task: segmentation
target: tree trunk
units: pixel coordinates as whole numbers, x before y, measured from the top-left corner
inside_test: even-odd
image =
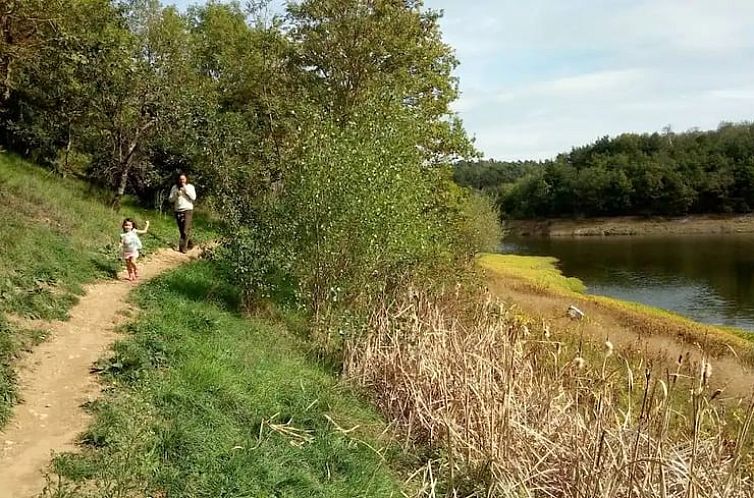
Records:
[[[69,158],[72,147],[72,136],[71,125],[70,120],[68,124],[67,135],[67,142],[65,150],[64,161],[62,175],[64,178],[70,170],[69,165]]]
[[[129,144],[126,154],[119,154],[119,165],[120,177],[118,181],[116,193],[113,202],[113,208],[117,210],[120,209],[121,200],[125,192],[127,185],[132,162],[133,155],[138,145],[137,138],[136,136]],[[122,151],[122,147],[118,149]]]
[[[11,91],[11,52],[14,40],[11,28],[11,15],[13,12],[13,6],[11,5],[9,10],[6,10],[0,18],[0,32],[2,35],[2,39],[0,47],[0,76],[2,88],[2,92],[0,95],[0,104],[9,100]]]
[[[11,90],[10,80],[11,76],[11,66],[9,57],[2,57],[0,60],[0,76],[2,79],[2,92],[0,95],[0,104],[7,102],[10,98]]]
[[[119,166],[120,176],[115,197],[113,201],[113,206],[116,210],[120,208],[121,199],[125,193],[133,158],[138,147],[141,135],[154,125],[156,121],[150,121],[137,130],[133,138],[128,145],[126,152],[123,154],[122,144],[119,148]]]

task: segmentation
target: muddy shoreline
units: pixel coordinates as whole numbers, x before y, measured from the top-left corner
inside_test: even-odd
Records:
[[[554,237],[626,236],[680,235],[730,234],[737,233],[754,233],[754,214],[745,215],[699,215],[680,217],[624,217],[572,219],[508,220],[504,220],[504,227],[507,233],[515,236]]]

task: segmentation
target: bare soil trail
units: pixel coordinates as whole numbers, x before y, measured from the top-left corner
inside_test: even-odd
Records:
[[[81,405],[97,398],[100,388],[97,377],[90,372],[93,365],[118,337],[116,329],[128,309],[127,296],[136,284],[121,277],[117,280],[99,282],[86,286],[86,293],[72,310],[68,321],[39,323],[33,325],[51,331],[50,338],[20,360],[18,367],[19,387],[23,402],[15,408],[11,421],[0,434],[0,498],[27,498],[37,496],[45,486],[44,472],[53,453],[74,450],[77,435],[86,429],[89,419]],[[148,280],[198,256],[199,248],[185,254],[164,248],[139,264],[141,282]]]

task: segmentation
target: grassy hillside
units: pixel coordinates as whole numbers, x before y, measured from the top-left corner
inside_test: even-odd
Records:
[[[57,457],[48,496],[318,496],[322,497],[397,496],[401,486],[385,460],[398,455],[383,447],[379,435],[385,427],[372,410],[341,385],[334,374],[310,360],[300,343],[281,325],[240,316],[237,289],[225,285],[214,264],[201,261],[140,287],[133,300],[144,311],[129,327],[130,338],[116,345],[114,357],[102,361],[103,376],[114,387],[105,398],[90,407],[96,419],[83,438],[84,453]],[[152,221],[150,234],[142,238],[146,253],[175,243],[177,232],[172,218],[128,204],[118,213],[107,207],[107,195],[77,180],[63,179],[12,155],[0,154],[0,312],[0,426],[7,418],[16,396],[11,365],[18,351],[43,338],[44,331],[23,331],[9,315],[25,318],[63,319],[82,293],[84,284],[99,278],[113,278],[121,265],[116,247],[123,217]],[[201,239],[213,236],[204,224],[197,235]]]
[[[83,291],[82,285],[98,278],[112,278],[122,263],[117,259],[120,225],[123,217],[131,217],[142,223],[146,218],[151,221],[150,233],[142,238],[147,255],[156,248],[176,243],[177,231],[170,216],[144,210],[127,203],[119,213],[108,207],[105,194],[80,181],[60,178],[15,156],[0,152],[0,270],[0,427],[4,422],[15,399],[11,362],[14,355],[29,342],[40,338],[40,332],[28,333],[13,329],[6,318],[8,314],[27,318],[64,319],[69,309]],[[199,225],[198,238],[209,236]]]
[[[313,363],[297,341],[284,327],[239,315],[236,289],[225,284],[212,263],[200,261],[139,287],[135,301],[141,310],[138,320],[129,327],[130,338],[116,345],[114,357],[102,364],[106,377],[114,386],[105,399],[92,406],[96,421],[84,438],[84,453],[59,457],[47,496],[66,497],[135,496],[181,496],[204,497],[237,496],[272,497],[376,497],[399,496],[399,486],[387,464],[394,453],[384,449],[375,436],[384,428],[374,413],[339,384],[334,375]]]

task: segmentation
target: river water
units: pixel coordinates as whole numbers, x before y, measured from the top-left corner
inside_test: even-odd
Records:
[[[531,255],[554,256],[560,260],[559,266],[564,274],[581,279],[587,287],[587,293],[605,295],[667,309],[701,322],[734,326],[754,331],[754,235],[735,235],[647,237],[520,238],[504,240],[502,252]]]

